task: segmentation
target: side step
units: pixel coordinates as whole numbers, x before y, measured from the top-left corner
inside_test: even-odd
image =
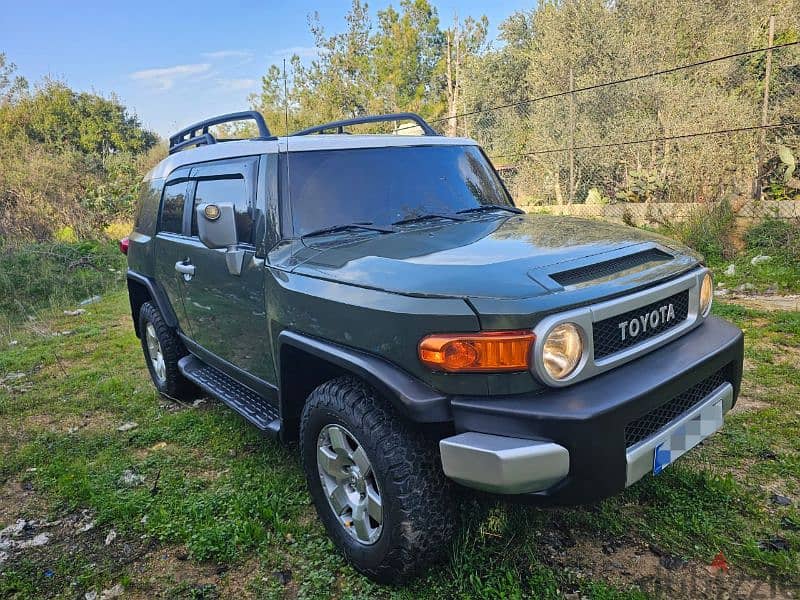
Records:
[[[183,375],[207,393],[223,402],[264,432],[272,436],[278,437],[280,433],[281,423],[277,410],[264,398],[249,388],[241,384],[225,374],[192,355],[188,355],[178,361],[178,367]]]

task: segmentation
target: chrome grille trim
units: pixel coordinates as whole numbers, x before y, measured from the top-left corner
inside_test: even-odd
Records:
[[[622,297],[566,312],[554,314],[544,318],[533,330],[536,336],[533,348],[532,372],[545,384],[555,387],[563,387],[584,380],[630,361],[667,343],[698,326],[704,319],[699,310],[699,294],[701,282],[708,269],[701,267],[668,282]],[[593,324],[668,298],[689,289],[688,318],[658,335],[645,339],[641,342],[599,359],[595,360],[593,342]],[[583,337],[584,353],[578,366],[570,376],[563,380],[555,380],[546,373],[542,358],[542,348],[547,336],[554,327],[565,322],[572,322],[579,326]]]

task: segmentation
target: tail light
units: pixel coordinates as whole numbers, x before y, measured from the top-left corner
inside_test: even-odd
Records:
[[[129,244],[129,238],[127,237],[123,237],[119,242],[119,248],[122,253],[126,255],[128,254]]]
[[[517,331],[490,331],[473,334],[433,334],[422,339],[419,345],[419,357],[422,363],[434,370],[450,372],[507,372],[528,370],[530,365],[531,347],[535,339],[534,333],[526,329]]]

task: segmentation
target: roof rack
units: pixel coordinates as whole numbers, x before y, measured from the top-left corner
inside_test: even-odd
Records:
[[[334,121],[300,130],[290,134],[293,136],[299,136],[320,133],[333,129],[340,134],[344,133],[344,127],[361,124],[381,122],[408,120],[414,121],[423,131],[426,136],[437,136],[439,135],[419,114],[408,112],[379,115],[366,116]]]
[[[187,147],[213,144],[219,141],[234,141],[232,140],[218,140],[209,132],[209,128],[213,126],[236,121],[249,120],[255,121],[259,131],[259,136],[251,139],[268,139],[273,138],[262,115],[256,111],[244,111],[217,116],[194,124],[169,137],[169,155]]]

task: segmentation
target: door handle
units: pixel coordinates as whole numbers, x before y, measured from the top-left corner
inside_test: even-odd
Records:
[[[188,264],[184,261],[179,261],[175,263],[175,270],[180,273],[184,275],[184,278],[189,278],[195,275],[195,265]]]

